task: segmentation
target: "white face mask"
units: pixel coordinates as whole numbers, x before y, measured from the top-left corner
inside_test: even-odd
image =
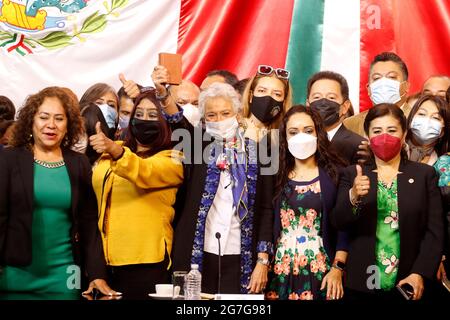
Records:
[[[440,137],[442,130],[442,124],[437,120],[426,117],[420,116],[414,116],[413,120],[412,120],[410,128],[416,140],[422,145],[426,145],[434,142]]]
[[[374,104],[386,103],[390,103],[394,104],[401,100],[400,91],[400,82],[395,80],[390,79],[383,77],[370,84],[370,89],[371,93],[370,98]]]
[[[308,158],[316,153],[317,147],[317,137],[309,134],[303,133],[299,133],[292,137],[288,141],[288,148],[290,152],[295,158],[303,160]]]
[[[201,115],[199,110],[198,107],[195,106],[189,103],[190,104],[181,105],[181,107],[183,110],[183,114],[186,119],[195,127],[197,126],[201,119]]]
[[[229,140],[234,137],[239,126],[236,116],[234,116],[224,120],[216,122],[208,121],[205,122],[206,130],[207,133],[216,138],[221,139]]]
[[[98,106],[100,109],[105,119],[107,124],[110,129],[115,127],[116,124],[117,112],[114,107],[109,106],[111,105],[105,104],[99,104]]]

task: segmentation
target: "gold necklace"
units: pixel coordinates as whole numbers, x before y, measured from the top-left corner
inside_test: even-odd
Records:
[[[63,158],[62,160],[55,162],[49,162],[41,160],[34,158],[34,162],[39,165],[48,168],[57,168],[61,167],[65,165],[65,162]]]

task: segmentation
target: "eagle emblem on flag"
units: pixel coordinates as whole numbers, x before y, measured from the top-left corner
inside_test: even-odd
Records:
[[[103,31],[107,26],[110,19],[120,16],[118,10],[127,5],[128,0],[114,0],[100,1],[78,0],[0,0],[0,50],[5,48],[8,53],[17,53],[23,56],[33,53],[37,50],[53,50],[62,48],[86,41],[89,35]]]

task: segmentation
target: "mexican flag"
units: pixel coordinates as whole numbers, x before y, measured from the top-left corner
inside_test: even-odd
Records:
[[[183,54],[183,76],[199,84],[207,72],[214,69],[227,69],[244,78],[254,75],[257,65],[265,64],[290,69],[295,103],[305,103],[307,78],[319,70],[331,70],[343,74],[349,82],[351,99],[356,111],[370,108],[366,90],[369,64],[376,54],[383,51],[394,51],[404,59],[410,71],[411,93],[418,92],[425,78],[434,74],[450,74],[450,1],[446,0],[208,0],[103,0],[99,1],[89,0],[42,1],[38,0],[0,0],[0,95],[10,96],[19,107],[27,95],[50,85],[71,87],[79,96],[91,85],[98,82],[106,82],[117,88],[121,85],[117,74],[124,73],[126,77],[144,85],[151,85],[150,75],[160,52],[177,52]]]

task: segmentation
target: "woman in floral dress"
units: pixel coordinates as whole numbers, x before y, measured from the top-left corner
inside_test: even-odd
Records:
[[[439,186],[442,187],[446,186],[450,187],[450,152],[446,154],[441,156],[435,164],[434,167],[438,173],[439,177]]]
[[[267,297],[269,299],[313,300],[326,299],[340,299],[343,295],[342,279],[344,266],[346,259],[346,246],[345,234],[338,234],[330,224],[329,214],[334,206],[338,176],[338,165],[343,166],[343,162],[331,148],[329,140],[320,120],[320,116],[304,106],[298,105],[289,110],[283,120],[280,130],[280,167],[276,187],[276,210],[275,228],[277,243],[272,274]]]
[[[450,151],[448,154],[442,155],[434,165],[439,177],[439,185],[441,192],[443,202],[444,212],[446,219],[446,224],[444,250],[444,254],[442,258],[442,261],[437,274],[437,278],[440,282],[444,277],[449,278],[450,276]]]

